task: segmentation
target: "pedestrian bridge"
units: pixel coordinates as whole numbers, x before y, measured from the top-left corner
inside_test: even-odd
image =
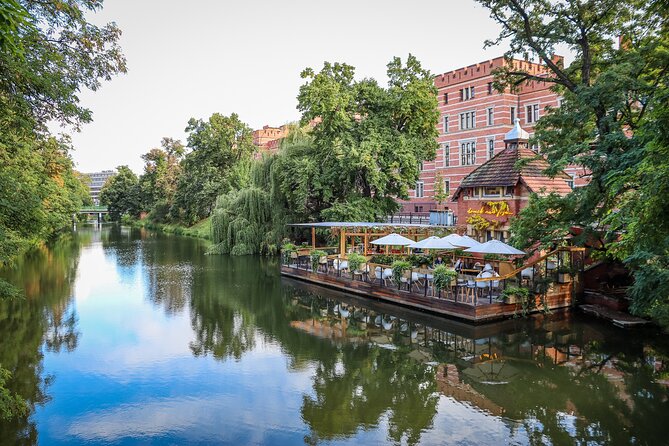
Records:
[[[108,208],[107,206],[89,206],[85,207],[82,207],[78,212],[78,213],[91,214],[100,213],[105,214],[109,213]]]

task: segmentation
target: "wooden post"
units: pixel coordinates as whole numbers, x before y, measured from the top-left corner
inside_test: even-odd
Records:
[[[312,247],[315,251],[316,245],[316,236],[315,227],[312,227],[311,230]]]
[[[340,256],[342,256],[345,254],[346,244],[346,237],[345,228],[340,228],[340,247],[339,245],[340,251]]]
[[[365,228],[364,231],[364,249],[363,251],[365,256],[367,256],[368,252],[368,237],[367,228]]]

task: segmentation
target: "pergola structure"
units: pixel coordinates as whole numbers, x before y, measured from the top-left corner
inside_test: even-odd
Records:
[[[376,239],[395,232],[400,231],[406,237],[417,241],[430,235],[435,231],[435,226],[424,224],[409,224],[366,222],[315,222],[313,223],[297,223],[288,225],[295,227],[311,228],[311,240],[312,248],[316,250],[316,229],[327,229],[339,231],[339,253],[345,255],[349,238],[360,237],[363,241],[364,256],[369,254],[369,244]]]

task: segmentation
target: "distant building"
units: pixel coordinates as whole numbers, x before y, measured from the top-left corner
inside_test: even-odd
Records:
[[[289,129],[289,125],[283,125],[279,127],[270,127],[269,125],[265,125],[262,129],[254,130],[253,135],[253,143],[257,148],[255,155],[257,159],[262,156],[262,153],[277,153],[279,146],[279,141],[283,138],[288,135]]]
[[[106,170],[100,172],[88,173],[84,174],[90,179],[89,190],[90,195],[93,202],[96,206],[100,204],[99,199],[100,192],[102,188],[108,179],[117,173],[113,170]]]
[[[564,196],[572,190],[570,182],[573,178],[565,172],[560,172],[554,177],[548,177],[543,173],[549,166],[548,162],[529,147],[529,134],[520,127],[520,120],[516,117],[516,123],[513,129],[506,134],[503,141],[505,148],[478,167],[461,180],[451,199],[455,202],[455,210],[460,217],[459,225],[466,225],[468,234],[481,242],[496,239],[503,241],[509,239],[509,220],[527,205],[531,192],[541,195],[554,192]]]
[[[518,86],[514,91],[497,92],[493,87],[494,71],[507,65],[507,61],[502,57],[435,76],[434,80],[438,93],[438,105],[440,116],[437,154],[435,160],[422,163],[420,178],[415,187],[410,193],[410,199],[402,203],[404,212],[427,212],[435,207],[435,180],[439,177],[446,195],[450,196],[460,185],[461,181],[475,169],[504,149],[503,135],[512,129],[516,118],[520,119],[523,125],[531,134],[535,124],[546,112],[546,107],[559,107],[561,99],[551,88],[552,84],[539,81],[530,81]],[[543,65],[522,60],[512,60],[512,66],[538,76],[548,74],[547,68]],[[573,187],[586,184],[588,179],[583,170],[570,166],[565,171],[571,176],[570,183]],[[467,217],[455,209],[459,224]],[[562,57],[555,56],[556,63],[562,63]],[[536,151],[540,152],[540,147],[531,147]]]

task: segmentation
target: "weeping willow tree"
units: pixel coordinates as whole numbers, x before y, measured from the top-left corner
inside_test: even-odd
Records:
[[[267,156],[255,162],[251,169],[251,181],[249,186],[241,189],[232,191],[218,197],[212,217],[212,238],[215,244],[210,249],[210,253],[241,255],[257,254],[274,255],[285,232],[286,218],[285,206],[275,193],[276,189],[270,186],[274,183],[272,172],[277,156]]]

